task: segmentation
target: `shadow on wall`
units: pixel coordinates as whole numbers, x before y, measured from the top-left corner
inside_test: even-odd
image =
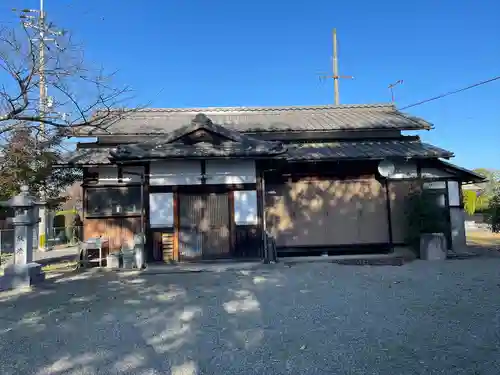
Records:
[[[310,245],[325,246],[383,243],[389,243],[386,197],[385,188],[383,184],[374,178],[335,180],[305,179],[284,184],[268,185],[266,189],[266,217],[268,230],[275,236],[278,246],[290,247]]]

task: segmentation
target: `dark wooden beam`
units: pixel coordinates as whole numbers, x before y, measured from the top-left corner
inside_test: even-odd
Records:
[[[206,160],[202,160],[200,161],[201,165],[201,184],[204,185],[205,185],[207,181],[206,180]]]
[[[230,245],[230,252],[231,254],[235,254],[236,250],[235,246],[236,230],[235,218],[235,214],[234,207],[235,209],[234,198],[234,191],[230,191],[228,194],[228,199],[229,219],[229,223]]]
[[[120,165],[118,165],[117,168],[117,173],[118,183],[123,183],[123,167]]]
[[[179,249],[179,245],[180,219],[179,214],[180,216],[179,197],[179,193],[174,191],[173,196],[173,200],[174,222],[174,235],[173,252],[172,257],[173,261],[178,261],[180,260]]]
[[[148,162],[143,166],[144,180],[143,194],[144,212],[144,216],[145,224],[144,222],[145,232],[145,236],[146,240],[145,247],[147,254],[147,261],[154,261],[153,248],[153,234],[150,227],[150,188],[149,184],[150,172],[150,166]]]
[[[258,229],[260,231],[261,245],[261,249],[260,253],[262,258],[265,260],[268,258],[266,249],[266,245],[265,222],[264,224],[265,216],[265,209],[263,201],[265,195],[264,186],[264,171],[263,167],[260,163],[256,163],[256,191],[257,199]]]
[[[396,130],[377,129],[373,130],[334,130],[292,131],[277,131],[255,132],[240,132],[244,134],[263,140],[298,141],[317,141],[326,142],[330,140],[381,139],[393,139],[403,137],[400,130]],[[82,147],[78,148],[103,147],[110,147],[122,144],[128,144],[142,142],[150,140],[156,137],[161,137],[167,134],[136,134],[122,135],[118,134],[112,135],[103,135],[97,136],[97,143],[81,143]]]

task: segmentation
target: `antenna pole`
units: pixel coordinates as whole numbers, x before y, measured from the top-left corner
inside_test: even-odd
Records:
[[[394,105],[395,101],[394,87],[398,85],[403,84],[403,80],[398,80],[398,81],[389,85],[388,88],[390,89],[391,93],[391,101]]]

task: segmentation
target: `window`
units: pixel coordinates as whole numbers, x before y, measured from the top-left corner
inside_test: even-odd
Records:
[[[449,203],[450,206],[460,206],[460,190],[459,183],[456,181],[448,181],[448,185]]]
[[[258,223],[257,214],[257,195],[256,191],[252,191],[234,191],[234,210],[235,214],[234,217],[236,225],[254,225]]]
[[[141,210],[141,186],[135,186],[133,187],[94,188],[90,188],[85,191],[87,204],[86,211],[86,215],[103,215],[108,216],[117,215],[140,214]]]
[[[151,228],[173,227],[174,221],[173,194],[174,193],[151,193],[150,196],[150,202],[149,200],[150,208],[150,224]]]

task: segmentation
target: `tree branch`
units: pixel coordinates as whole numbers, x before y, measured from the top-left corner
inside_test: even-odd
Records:
[[[69,136],[73,133],[73,129],[85,126],[103,129],[106,123],[122,117],[125,111],[115,112],[112,108],[125,100],[127,95],[131,90],[127,87],[116,89],[110,82],[115,73],[106,76],[101,69],[95,71],[85,66],[82,49],[73,44],[69,35],[59,42],[61,48],[46,48],[45,63],[41,68],[39,60],[39,45],[33,41],[39,37],[38,32],[22,26],[18,32],[14,29],[0,29],[0,67],[11,79],[11,83],[3,85],[0,91],[0,135],[11,132],[19,127],[37,128],[42,124],[59,129],[64,129]],[[44,71],[45,83],[51,96],[50,106],[45,103],[43,112],[39,107],[40,75],[42,67]],[[137,109],[131,109],[126,112],[132,112]],[[47,42],[41,41],[48,47]]]

